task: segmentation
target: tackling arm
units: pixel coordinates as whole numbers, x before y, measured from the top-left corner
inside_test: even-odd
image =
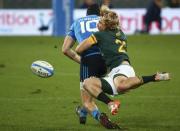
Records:
[[[66,36],[62,47],[62,51],[64,55],[65,55],[74,61],[78,63],[80,63],[81,59],[79,55],[73,50],[72,49],[72,48],[75,43],[75,42],[72,37],[68,36]]]
[[[77,46],[75,50],[78,54],[80,54],[89,48],[93,45],[97,43],[97,41],[94,37],[94,35],[91,35],[90,37],[86,39]]]

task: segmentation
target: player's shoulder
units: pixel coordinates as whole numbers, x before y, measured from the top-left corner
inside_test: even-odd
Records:
[[[120,31],[121,39],[125,41],[127,40],[127,37],[124,32],[120,29]]]
[[[122,30],[123,29],[118,29],[114,31],[113,32],[113,37],[114,35],[116,39],[117,38],[123,41],[127,41],[127,38],[125,34]]]
[[[121,28],[119,31],[119,32],[124,35],[125,35],[125,34]]]
[[[80,22],[80,19],[82,18],[77,18],[79,19],[74,20],[72,24],[71,23],[71,28],[72,28],[76,29]]]
[[[95,15],[88,15],[84,18],[96,18],[94,19],[101,18],[99,16]]]
[[[71,28],[74,28],[77,22],[76,23],[76,19],[71,25]]]
[[[110,33],[107,31],[97,31],[99,32],[95,32],[94,34],[102,36]]]
[[[96,31],[98,32],[94,32],[93,34],[97,39],[101,39],[107,37],[108,36],[107,32],[103,31]]]

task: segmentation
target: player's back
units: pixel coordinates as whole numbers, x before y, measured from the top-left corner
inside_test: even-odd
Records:
[[[111,69],[119,65],[122,61],[126,60],[130,62],[126,50],[127,52],[127,39],[124,33],[120,30],[105,30],[107,31],[102,31],[94,33],[94,35],[96,39],[96,41],[98,41],[97,45],[98,45],[101,50],[101,51],[106,62],[106,65]]]
[[[91,15],[84,17],[80,18],[74,22],[74,29],[76,38],[78,42],[79,43],[80,43],[87,38],[94,32],[97,32],[98,31],[97,26],[98,20],[99,22],[99,17],[95,15]]]
[[[88,16],[80,18],[74,22],[71,28],[71,32],[72,30],[74,34],[74,36],[78,42],[78,44],[80,43],[87,38],[93,33],[98,31],[97,24],[99,20],[99,16],[95,15],[88,15]],[[100,51],[98,47],[96,46],[94,46],[83,53],[82,56],[87,56],[93,54],[99,53],[100,55]]]

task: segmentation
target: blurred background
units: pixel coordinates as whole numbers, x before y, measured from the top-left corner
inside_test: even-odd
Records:
[[[123,31],[128,35],[137,34],[180,34],[180,0],[118,0],[64,0],[25,0],[0,0],[0,35],[45,35],[64,36],[70,27],[73,21],[77,19],[86,15],[86,8],[94,2],[105,5],[117,12],[121,21],[121,26]]]
[[[50,0],[18,0],[0,0],[0,8],[6,9],[11,8],[17,8],[15,9],[22,8],[51,8],[52,6],[52,1]],[[151,0],[104,0],[105,2],[107,1],[111,3],[113,8],[145,8],[147,5]],[[171,8],[179,7],[180,5],[180,0],[163,0],[164,6],[165,7],[173,7]],[[75,0],[75,8],[82,8],[82,6],[81,5],[86,1],[87,3],[92,0]]]

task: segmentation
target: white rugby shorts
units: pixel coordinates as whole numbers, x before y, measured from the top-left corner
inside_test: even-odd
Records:
[[[119,65],[118,67],[113,68],[109,74],[105,77],[103,79],[107,81],[110,85],[112,89],[114,95],[118,95],[117,89],[114,84],[114,81],[113,80],[115,75],[121,75],[125,76],[129,78],[130,77],[135,77],[135,72],[132,66],[127,64],[121,64],[123,65]]]

